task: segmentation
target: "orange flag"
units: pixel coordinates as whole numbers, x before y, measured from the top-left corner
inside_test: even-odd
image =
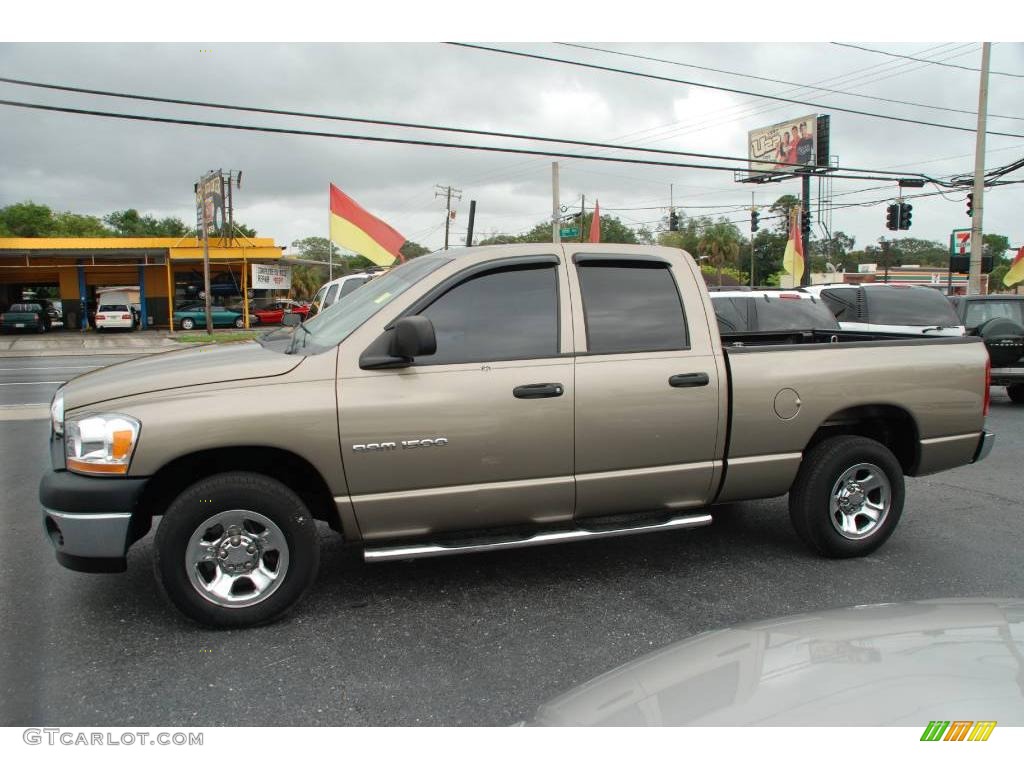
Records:
[[[600,243],[600,220],[599,203],[595,201],[595,208],[590,227],[588,242],[593,243]]]
[[[396,261],[406,261],[400,250],[407,239],[383,221],[370,214],[351,198],[332,184],[330,188],[330,239],[339,246],[365,257],[374,263],[383,266],[391,265]]]
[[[1024,245],[1018,251],[1009,269],[1003,278],[1003,282],[1004,286],[1009,287],[1019,282],[1024,281]]]

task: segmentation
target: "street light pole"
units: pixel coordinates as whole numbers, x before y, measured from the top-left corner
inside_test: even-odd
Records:
[[[979,99],[977,121],[975,162],[973,189],[973,209],[971,235],[971,250],[969,266],[969,276],[968,295],[981,294],[981,280],[983,245],[983,216],[984,170],[986,135],[987,103],[991,42],[982,45],[982,61],[979,90]]]

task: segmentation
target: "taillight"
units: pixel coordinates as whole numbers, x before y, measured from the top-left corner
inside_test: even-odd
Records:
[[[125,320],[127,319],[131,319],[131,316],[128,314],[123,314],[121,317],[121,319]]]
[[[103,315],[96,315],[95,319],[98,320],[105,320],[107,316]]]
[[[987,355],[986,359],[985,372],[985,383],[983,403],[983,416],[989,416],[991,395],[990,391],[991,383],[991,359]]]

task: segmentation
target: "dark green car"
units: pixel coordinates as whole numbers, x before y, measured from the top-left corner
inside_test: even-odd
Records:
[[[173,315],[175,325],[186,331],[199,327],[205,327],[206,322],[205,313],[205,305],[201,303],[192,303],[178,308]],[[238,312],[219,305],[213,305],[211,309],[212,319],[214,327],[222,327],[233,326],[237,328],[244,328],[244,320],[242,314]]]

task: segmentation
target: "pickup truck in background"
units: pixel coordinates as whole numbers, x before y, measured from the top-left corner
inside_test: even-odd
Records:
[[[161,517],[154,541],[155,576],[170,600],[191,619],[219,627],[266,623],[284,614],[314,582],[320,555],[314,519],[324,520],[371,562],[481,552],[708,525],[715,504],[789,494],[790,517],[799,537],[816,553],[838,558],[868,555],[889,539],[904,509],[904,475],[925,475],[983,459],[993,444],[983,425],[988,402],[987,353],[978,337],[877,339],[864,332],[809,331],[795,343],[759,343],[755,332],[744,346],[723,347],[709,293],[693,260],[682,251],[662,247],[564,243],[458,249],[411,259],[300,326],[273,331],[256,341],[207,346],[122,363],[72,379],[58,391],[51,406],[53,467],[40,481],[44,524],[61,564],[80,571],[124,571],[127,551]]]
[[[0,315],[0,329],[4,332],[30,332],[43,333],[50,329],[52,320],[41,302],[23,302],[14,304]]]
[[[984,341],[990,356],[992,369],[992,385],[1005,386],[1010,400],[1015,403],[1024,403],[1024,296],[1013,294],[990,294],[986,295],[954,296],[949,299],[965,327],[968,334],[981,337]]]

